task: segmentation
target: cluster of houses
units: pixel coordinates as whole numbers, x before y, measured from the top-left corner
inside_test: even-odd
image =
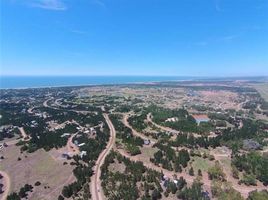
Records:
[[[96,134],[96,131],[94,127],[77,127],[78,132],[79,131],[83,131],[85,134],[89,135],[87,134],[92,134],[92,135]]]
[[[37,112],[39,113],[35,113],[34,115],[41,118],[45,119],[51,116],[46,112]]]
[[[32,112],[31,112],[34,116],[45,119],[49,117],[51,116],[46,112],[42,112],[36,109],[33,110],[32,108]],[[25,108],[24,110],[26,110]]]

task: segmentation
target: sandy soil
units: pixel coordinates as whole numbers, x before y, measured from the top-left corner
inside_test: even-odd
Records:
[[[224,164],[224,160],[228,159],[229,160],[231,156],[230,152],[222,153],[224,152],[218,152],[212,151],[211,153],[215,158],[215,160],[218,160],[223,167],[223,171],[226,175],[226,177],[227,181],[231,183],[233,188],[239,192],[240,192],[243,197],[247,198],[249,193],[252,191],[256,190],[260,191],[264,189],[268,190],[266,189],[268,188],[261,183],[262,182],[257,181],[257,186],[253,186],[239,185],[237,179],[233,178],[231,170],[231,167],[230,162],[227,167],[225,162]]]
[[[0,171],[0,174],[4,177],[1,179],[1,183],[4,185],[3,189],[4,193],[0,194],[0,200],[6,200],[8,195],[10,191],[11,183],[9,175],[5,172],[4,171]]]
[[[73,138],[78,134],[76,133],[74,134],[70,137],[68,138],[67,147],[69,154],[74,155],[76,155],[80,153],[80,151],[78,147],[73,143]]]
[[[20,132],[22,135],[24,141],[27,141],[31,139],[31,137],[27,135],[23,127],[20,127],[18,128]]]
[[[1,170],[9,174],[11,184],[10,189],[11,192],[15,191],[18,192],[21,187],[27,183],[34,186],[36,181],[41,181],[41,186],[35,186],[32,193],[29,193],[29,199],[33,199],[38,200],[38,199],[47,200],[53,199],[59,195],[64,185],[72,182],[76,179],[74,177],[70,177],[72,174],[73,166],[69,165],[63,165],[64,160],[56,160],[51,157],[49,153],[41,149],[31,154],[27,153],[20,154],[20,147],[13,145],[9,145],[3,152],[4,160],[1,161]],[[45,190],[44,186],[49,186]],[[18,160],[19,157],[22,160]]]

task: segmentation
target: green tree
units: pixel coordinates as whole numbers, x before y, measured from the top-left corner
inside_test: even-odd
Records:
[[[194,170],[192,166],[189,170],[189,175],[194,176]]]

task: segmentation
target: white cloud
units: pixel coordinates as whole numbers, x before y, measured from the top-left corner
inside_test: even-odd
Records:
[[[44,9],[51,10],[62,11],[67,9],[67,7],[63,1],[61,0],[34,0],[36,1],[31,1],[30,6],[39,8]]]

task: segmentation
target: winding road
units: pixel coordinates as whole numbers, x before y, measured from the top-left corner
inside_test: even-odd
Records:
[[[151,123],[156,127],[164,131],[169,132],[174,134],[178,134],[181,132],[168,127],[165,127],[155,123],[156,122],[153,122],[152,118],[152,114],[150,113],[148,114],[147,115],[147,121]]]
[[[93,169],[95,173],[91,178],[90,188],[92,196],[92,199],[97,200],[104,200],[105,198],[102,190],[100,177],[101,175],[101,167],[106,157],[110,152],[115,144],[116,132],[114,127],[107,113],[102,113],[109,127],[110,131],[110,136],[109,141],[106,147],[99,156],[97,160]],[[242,185],[238,185],[237,180],[233,180],[232,176],[228,173],[224,172],[227,174],[227,181],[232,183],[234,189],[238,191],[245,197],[247,197],[249,192],[258,189],[256,190],[266,189],[265,187],[261,186],[254,187],[250,187]],[[167,176],[171,178],[175,174],[182,176],[188,181],[186,182],[192,183],[195,177],[190,176],[186,173],[178,173],[170,172],[154,165],[151,163],[144,163],[145,166],[155,170],[164,172]],[[150,122],[157,127],[165,131],[170,132],[176,134],[180,133],[179,131],[166,127],[160,125],[153,122],[151,112],[147,116],[147,121]],[[149,138],[133,129],[128,122],[129,113],[123,116],[123,123],[132,130],[134,135],[141,137],[143,139],[149,139]],[[127,154],[121,150],[116,149],[120,154],[128,158],[133,161],[141,160],[137,157],[134,157]],[[208,180],[207,173],[205,179],[207,179],[204,183],[205,188],[207,189],[211,187],[211,182]],[[46,104],[49,99],[43,103],[45,107],[50,107]],[[150,139],[152,143],[156,142]],[[103,110],[104,112],[104,107]]]
[[[123,117],[123,124],[127,127],[131,129],[133,134],[138,137],[142,138],[144,140],[150,140],[150,141],[152,145],[156,143],[157,141],[154,139],[148,137],[141,133],[140,133],[137,131],[129,124],[128,119],[130,116],[129,114],[124,114]]]
[[[116,134],[115,128],[114,127],[108,115],[109,114],[104,113],[103,115],[109,127],[110,131],[110,138],[108,143],[106,147],[99,156],[95,164],[94,171],[95,172],[93,176],[91,178],[90,188],[92,196],[92,199],[97,200],[101,200],[105,199],[104,195],[102,191],[100,176],[101,176],[101,169],[100,169],[106,157],[110,152],[112,149],[115,142]]]

